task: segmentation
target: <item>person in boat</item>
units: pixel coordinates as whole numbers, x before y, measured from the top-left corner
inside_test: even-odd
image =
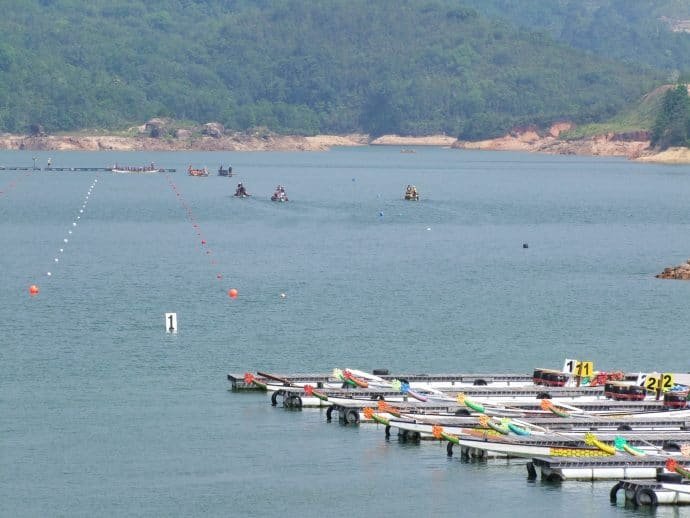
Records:
[[[241,197],[244,196],[249,196],[249,193],[247,192],[245,187],[242,183],[238,183],[237,188],[235,194],[235,196]]]
[[[274,201],[282,200],[283,201],[288,201],[288,198],[282,185],[278,185],[275,192],[274,193],[271,198]]]

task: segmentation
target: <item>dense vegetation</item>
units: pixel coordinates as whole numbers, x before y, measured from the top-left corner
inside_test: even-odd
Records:
[[[441,132],[470,139],[500,134],[519,124],[547,125],[562,118],[582,123],[605,120],[661,82],[669,72],[652,68],[658,63],[650,58],[648,67],[611,61],[613,53],[600,57],[557,42],[564,31],[539,32],[514,26],[457,0],[207,0],[5,0],[0,29],[0,130],[23,133],[32,124],[40,124],[48,131],[124,128],[158,115],[196,122],[219,121],[232,130],[263,126],[275,131],[306,134],[348,132],[422,134]],[[512,1],[533,14],[551,4],[565,7],[576,2],[546,0],[529,2]],[[640,11],[618,1],[578,2],[587,5],[600,3],[627,13]],[[662,40],[675,36],[665,29],[659,33]],[[488,6],[501,6],[499,0],[485,0]]]
[[[675,88],[669,89],[664,95],[657,119],[654,125],[651,140],[652,144],[662,149],[674,146],[686,146],[690,143],[689,139],[690,135],[690,99],[686,85],[679,85]]]
[[[681,27],[690,31],[690,3],[685,0],[555,0],[545,1],[523,0],[465,0],[466,3],[485,15],[505,19],[530,29],[544,31],[557,40],[570,46],[631,64],[646,64],[666,71],[671,82],[690,71],[690,34],[680,31]]]

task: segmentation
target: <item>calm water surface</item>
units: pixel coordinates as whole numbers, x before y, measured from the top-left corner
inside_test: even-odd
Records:
[[[599,369],[687,371],[689,283],[655,280],[655,273],[690,258],[690,167],[634,164],[624,160],[429,149],[401,155],[398,148],[358,148],[319,153],[0,153],[1,165],[44,165],[50,156],[55,167],[159,164],[179,171],[168,176],[0,171],[0,516],[440,516],[513,515],[636,516],[642,512],[608,504],[609,483],[528,483],[523,462],[462,463],[436,444],[410,445],[384,439],[383,429],[367,425],[354,429],[326,422],[324,411],[272,409],[265,395],[228,392],[228,371],[320,372],[347,367],[412,372],[530,372],[536,366],[559,367],[564,357],[592,360]],[[215,168],[231,163],[239,177],[191,178],[184,171],[188,164]],[[416,184],[423,198],[418,204],[400,200],[406,183]],[[267,200],[276,184],[284,184],[291,201],[280,205]],[[179,334],[165,334],[163,313],[178,313]],[[240,180],[255,197],[240,201],[231,196]],[[679,516],[683,511],[662,508],[659,516]],[[31,283],[41,288],[37,298],[27,295]],[[232,286],[240,292],[235,301],[225,294]]]

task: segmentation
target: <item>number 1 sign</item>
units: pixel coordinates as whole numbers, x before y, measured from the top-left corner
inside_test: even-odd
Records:
[[[165,322],[166,332],[171,333],[176,333],[178,329],[177,328],[177,313],[165,313]]]

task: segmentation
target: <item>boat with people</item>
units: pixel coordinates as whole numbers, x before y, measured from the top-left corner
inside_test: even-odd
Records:
[[[233,176],[232,168],[233,167],[229,166],[225,169],[224,170],[222,163],[219,167],[218,172],[218,176],[222,176],[229,177]]]
[[[282,185],[278,185],[275,191],[271,197],[271,201],[281,202],[285,202],[289,201],[284,188]]]
[[[203,177],[209,176],[209,173],[207,168],[205,167],[201,169],[196,169],[189,165],[188,169],[188,173],[190,176]]]
[[[235,197],[244,198],[250,196],[251,196],[247,191],[243,183],[238,183],[236,190],[234,194]]]
[[[404,195],[404,199],[410,201],[418,201],[419,199],[419,194],[415,185],[407,185],[406,190]]]
[[[165,172],[165,170],[160,168],[156,167],[154,163],[144,166],[123,166],[116,163],[108,169],[114,173],[154,173]]]

